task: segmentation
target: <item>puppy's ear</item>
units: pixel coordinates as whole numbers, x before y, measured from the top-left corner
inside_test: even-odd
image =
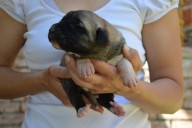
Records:
[[[96,32],[96,42],[98,42],[100,44],[107,44],[108,42],[108,36],[106,32],[107,31],[105,31],[100,28],[98,28]]]

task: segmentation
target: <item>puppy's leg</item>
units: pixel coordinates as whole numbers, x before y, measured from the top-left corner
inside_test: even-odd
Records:
[[[136,86],[137,78],[134,70],[131,63],[130,63],[127,59],[123,58],[117,63],[117,67],[120,73],[120,75],[123,80],[124,85],[126,85],[130,87],[131,88],[135,86]]]
[[[99,94],[98,102],[104,107],[106,108],[113,113],[118,116],[124,116],[125,114],[125,112],[122,106],[121,106],[114,101],[114,94],[110,93],[106,93],[108,94]]]
[[[89,59],[77,59],[77,67],[78,71],[81,76],[86,78],[87,77],[95,73],[95,70],[93,65]]]
[[[72,105],[73,105],[77,112],[77,115],[79,118],[85,116],[88,111],[89,108],[84,101],[82,95],[81,96],[82,90],[82,88],[76,85],[72,80],[73,79],[62,79],[61,82],[64,89]]]
[[[91,93],[90,91],[86,90],[83,89],[83,93],[85,97],[89,100],[91,104],[90,108],[98,112],[103,113],[103,108],[102,107],[98,102],[96,96]]]

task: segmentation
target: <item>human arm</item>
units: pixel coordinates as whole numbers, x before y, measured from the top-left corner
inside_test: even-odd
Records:
[[[120,95],[124,96],[134,104],[138,106],[147,112],[162,113],[173,113],[178,110],[181,106],[183,98],[183,88],[182,69],[181,50],[180,33],[178,11],[174,9],[157,21],[149,24],[145,25],[142,32],[143,36],[143,43],[146,50],[147,60],[149,65],[149,69],[151,82],[138,81],[137,85],[134,89],[130,89],[124,86],[115,67],[104,62],[94,60],[93,63],[96,70],[101,74],[96,74],[92,76],[85,79],[81,79],[76,72],[75,65],[71,64],[74,60],[67,55],[67,60],[70,60],[67,64],[71,76],[76,83],[81,86],[86,87],[98,93],[112,92],[116,92]]]
[[[16,71],[14,71],[11,67],[19,51],[22,47],[24,45],[25,39],[24,40],[23,35],[27,30],[27,29],[25,25],[15,20],[8,15],[4,11],[0,9],[0,42],[0,95],[0,99],[7,99],[16,98],[20,97],[39,93],[45,91],[49,91],[55,95],[62,101],[66,103],[67,103],[66,97],[60,83],[59,78],[64,78],[69,77],[68,72],[66,69],[58,66],[53,66],[43,71],[32,73],[24,73]]]
[[[179,18],[177,9],[174,9],[164,16],[159,20],[153,23],[145,25],[142,32],[143,36],[143,43],[146,50],[146,55],[149,67],[150,77],[151,83],[139,83],[147,86],[140,86],[142,90],[146,91],[141,96],[146,98],[143,103],[139,98],[134,102],[140,106],[143,106],[142,104],[147,103],[143,108],[153,112],[162,113],[173,113],[181,107],[183,99],[183,88],[182,65],[182,56],[181,52],[180,31]]]

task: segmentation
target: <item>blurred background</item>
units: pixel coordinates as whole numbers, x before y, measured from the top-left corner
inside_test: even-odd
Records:
[[[150,114],[149,117],[152,123],[152,128],[192,128],[192,0],[180,0],[180,6],[179,11],[180,15],[181,31],[181,36],[182,42],[181,46],[183,51],[183,75],[185,82],[185,95],[183,105],[181,109],[179,111],[172,115],[166,114]],[[27,102],[27,97],[22,97],[22,98],[7,100],[0,100],[0,128],[19,128],[23,119],[24,113],[24,112],[27,107],[26,100]],[[17,70],[24,72],[28,72],[29,71],[27,67],[23,56],[21,51],[18,56],[16,61],[13,67],[16,71]],[[149,82],[149,77],[148,68],[147,64],[144,65],[145,75],[145,80]]]

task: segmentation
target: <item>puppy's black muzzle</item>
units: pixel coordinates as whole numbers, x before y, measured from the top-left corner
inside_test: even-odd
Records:
[[[53,24],[49,30],[48,37],[48,38],[50,42],[54,40],[56,37],[56,24]]]

